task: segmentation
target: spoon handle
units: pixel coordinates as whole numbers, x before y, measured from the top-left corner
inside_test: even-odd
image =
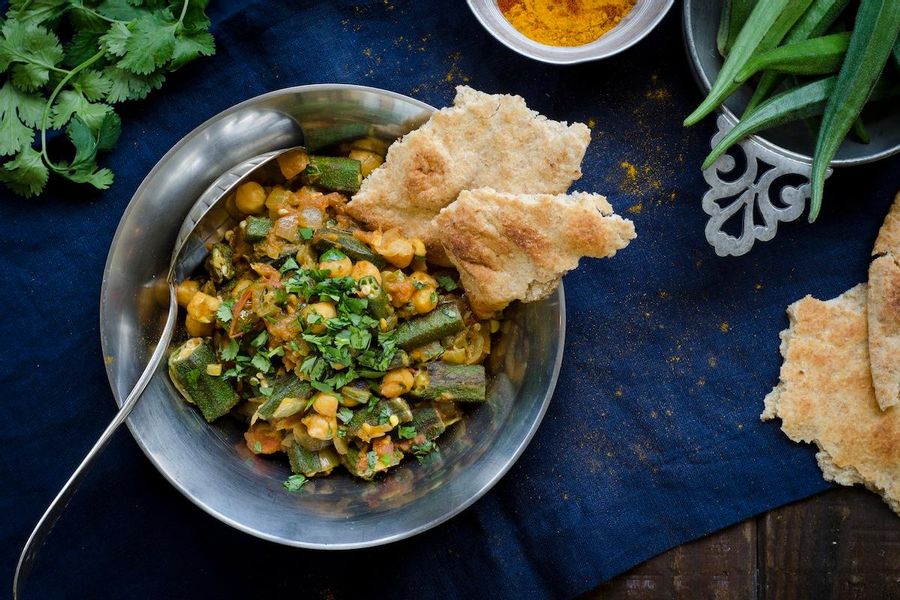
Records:
[[[113,419],[45,511],[30,535],[18,560],[13,583],[13,599],[17,600],[21,599],[21,592],[27,580],[37,555],[44,542],[68,504],[95,460],[107,445],[113,435],[135,407],[144,390],[154,375],[167,350],[174,330],[178,308],[176,302],[174,285],[169,284],[170,292],[169,309],[166,322],[158,343],[147,365]]]

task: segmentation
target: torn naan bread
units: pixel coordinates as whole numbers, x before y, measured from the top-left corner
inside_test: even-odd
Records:
[[[866,284],[860,284],[834,299],[825,302],[808,296],[787,307],[791,326],[781,333],[781,352],[784,359],[778,384],[766,397],[762,420],[781,418],[783,430],[791,440],[817,444],[819,449],[816,458],[826,480],[845,485],[860,483],[880,494],[892,509],[900,515],[900,409],[895,408],[882,412],[875,399],[869,365],[866,305]]]
[[[580,122],[571,125],[551,120],[529,109],[521,97],[508,95],[490,95],[460,85],[453,106],[436,112],[426,123],[391,146],[384,164],[367,177],[346,208],[352,217],[373,229],[400,228],[406,236],[422,239],[428,248],[430,261],[448,265],[431,222],[441,209],[454,201],[462,190],[484,187],[515,193],[563,193],[581,174],[580,166],[590,139],[589,128]]]
[[[598,194],[578,193],[570,195],[516,195],[483,188],[460,193],[458,200],[442,210],[434,220],[439,237],[450,261],[457,269],[470,304],[479,317],[485,318],[516,300],[531,302],[546,297],[556,289],[562,276],[577,265],[582,256],[600,258],[612,256],[636,237],[633,223],[615,214],[606,198]]]
[[[869,279],[867,299],[869,335],[869,349],[872,377],[878,404],[883,409],[900,404],[900,193],[898,193],[880,231],[873,249],[874,258],[869,267]]]

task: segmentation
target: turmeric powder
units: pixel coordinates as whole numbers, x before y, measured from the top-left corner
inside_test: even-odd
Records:
[[[623,17],[633,9],[636,0],[497,0],[499,9],[514,28],[530,39],[543,44],[554,46],[580,46],[594,41],[617,25]]]

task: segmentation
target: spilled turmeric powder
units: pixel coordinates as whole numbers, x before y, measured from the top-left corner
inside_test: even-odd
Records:
[[[636,0],[497,0],[498,7],[512,26],[528,38],[543,44],[554,46],[579,46],[595,41],[614,27],[633,9]]]

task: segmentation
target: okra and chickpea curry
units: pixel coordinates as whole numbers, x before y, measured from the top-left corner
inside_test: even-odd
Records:
[[[462,416],[460,404],[484,402],[486,382],[483,362],[491,349],[491,337],[502,325],[498,320],[477,321],[459,287],[455,272],[430,266],[421,240],[405,238],[398,230],[366,232],[342,211],[350,195],[357,190],[363,178],[382,162],[387,147],[379,139],[363,138],[343,149],[342,156],[311,156],[299,149],[277,159],[285,182],[270,188],[250,181],[237,188],[233,202],[243,221],[212,246],[203,272],[177,286],[177,301],[186,310],[185,327],[188,339],[176,345],[169,357],[169,373],[177,389],[210,422],[229,413],[247,422],[246,445],[254,454],[286,453],[293,473],[284,486],[296,491],[309,477],[327,475],[341,464],[352,474],[366,480],[400,463],[405,455],[425,456],[436,449],[435,439]]]

